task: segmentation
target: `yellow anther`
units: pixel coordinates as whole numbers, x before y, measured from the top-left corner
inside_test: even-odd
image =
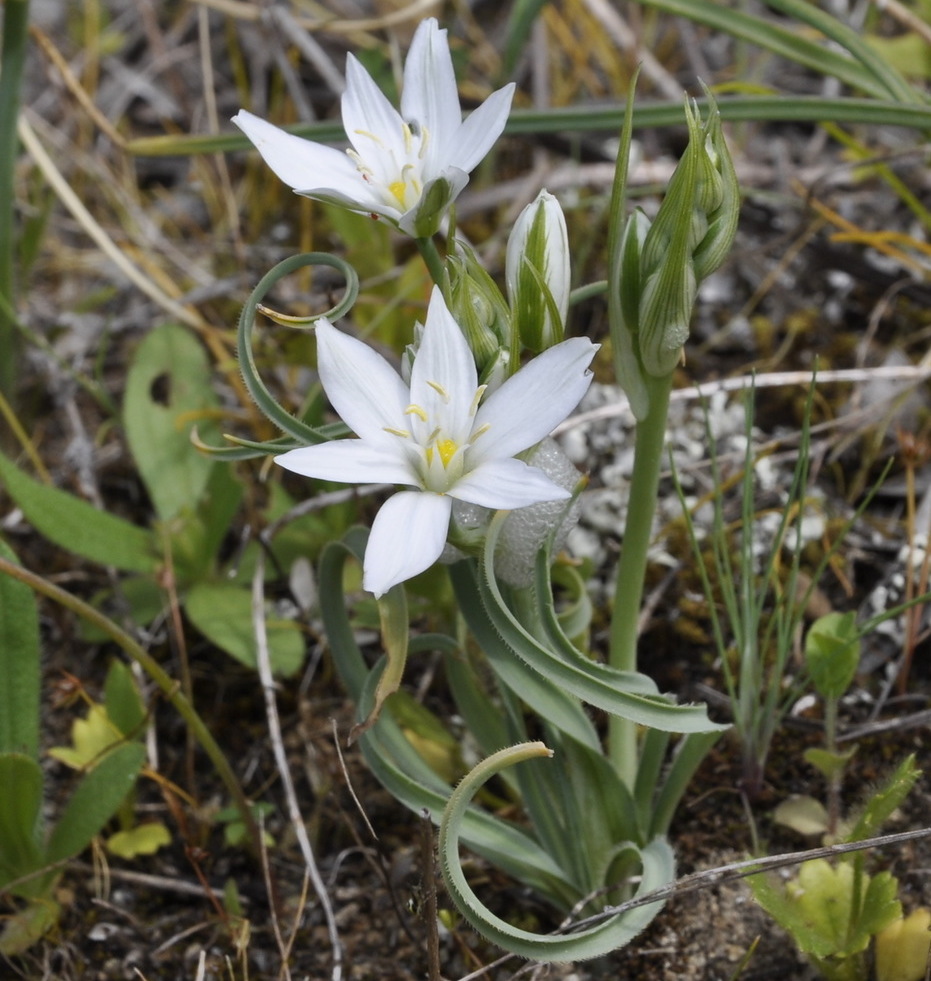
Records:
[[[477,411],[482,398],[487,388],[487,384],[482,384],[477,388],[470,407],[469,413],[471,417],[474,417]]]
[[[397,436],[404,438],[410,438],[411,435],[409,431],[397,428],[390,427],[382,427],[384,431]]]
[[[403,132],[405,147],[405,152],[409,155],[412,148],[412,132],[410,127],[406,121],[403,125]]]
[[[410,415],[415,415],[425,423],[429,420],[426,411],[421,407],[412,403],[405,410],[405,414]]]
[[[356,134],[370,139],[380,147],[383,147],[383,142],[378,136],[369,131],[359,129],[355,130]]]
[[[471,434],[471,441],[473,442],[482,435],[490,429],[490,424],[486,423],[480,427]]]
[[[443,386],[436,382],[427,380],[428,386],[435,390],[442,398],[445,404],[449,404],[450,400],[450,397],[447,391]]]

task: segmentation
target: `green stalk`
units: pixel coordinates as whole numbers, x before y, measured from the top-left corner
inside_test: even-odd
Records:
[[[132,637],[106,616],[85,602],[38,575],[0,556],[0,573],[9,575],[73,612],[103,632],[142,668],[185,722],[194,738],[202,747],[233,800],[241,820],[249,832],[252,844],[258,855],[260,848],[260,833],[246,797],[235,774],[220,747],[191,703],[180,690],[177,682]]]
[[[610,635],[609,663],[618,670],[636,671],[638,626],[661,467],[664,455],[667,416],[672,380],[672,375],[658,379],[645,377],[649,398],[649,412],[636,428],[634,464],[629,491],[629,502],[620,557],[618,565]],[[609,733],[609,755],[617,771],[628,787],[634,789],[637,767],[636,727],[628,720],[611,717]]]
[[[15,375],[14,357],[15,321],[14,272],[14,173],[19,144],[16,134],[20,88],[24,65],[28,34],[28,0],[6,0],[3,13],[3,36],[0,51],[0,296],[5,302],[0,304],[0,392],[10,395]]]
[[[433,281],[446,296],[447,290],[447,279],[445,265],[433,238],[417,238],[416,243]]]

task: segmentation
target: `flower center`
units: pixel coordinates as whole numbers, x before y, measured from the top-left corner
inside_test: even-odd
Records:
[[[414,122],[405,122],[402,129],[403,151],[399,153],[399,148],[387,146],[385,141],[375,133],[356,129],[356,135],[366,138],[374,144],[374,150],[364,158],[354,148],[347,151],[365,181],[379,189],[386,203],[405,212],[415,207],[421,199],[423,191],[422,167],[429,136],[428,131]]]
[[[426,448],[426,454],[429,465],[433,463],[434,453],[438,454],[440,460],[444,468],[447,467],[459,448],[459,446],[452,438],[445,438],[434,443]]]

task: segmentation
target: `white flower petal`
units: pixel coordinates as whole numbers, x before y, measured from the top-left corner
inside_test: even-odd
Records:
[[[401,114],[408,123],[414,122],[428,131],[426,148],[425,173],[432,178],[443,167],[450,163],[460,163],[450,155],[451,145],[459,128],[462,117],[454,70],[447,40],[447,30],[439,30],[436,18],[429,18],[419,25],[410,45],[404,69],[404,81],[401,99]]]
[[[504,129],[508,117],[515,88],[514,83],[510,83],[489,96],[484,103],[471,113],[462,125],[456,135],[454,144],[448,148],[447,162],[452,163],[470,173],[487,154]]]
[[[307,191],[324,186],[357,202],[366,194],[365,185],[355,166],[346,154],[334,148],[298,137],[242,109],[232,120],[252,142],[270,168],[287,185],[298,191]]]
[[[476,368],[471,351],[459,326],[449,311],[439,287],[433,287],[421,341],[411,372],[410,398],[412,403],[423,408],[431,421],[427,427],[441,425],[448,436],[459,442],[465,441],[471,429],[470,409],[478,385]]]
[[[446,541],[452,502],[447,496],[416,491],[402,491],[389,498],[376,515],[365,552],[363,587],[379,597],[394,585],[414,576],[430,567],[440,556]]]
[[[354,56],[350,54],[347,58],[346,69],[347,86],[341,100],[342,120],[349,140],[367,166],[373,168],[377,180],[387,183],[397,180],[400,167],[406,156],[404,141],[403,119]]]
[[[345,483],[386,483],[416,485],[417,478],[402,451],[393,452],[390,443],[386,441],[384,445],[373,445],[361,439],[344,439],[295,449],[275,457],[275,462],[284,468],[307,477]]]
[[[476,463],[489,459],[512,456],[541,440],[566,418],[579,402],[591,383],[591,373],[587,369],[598,347],[586,338],[573,338],[549,348],[533,359],[494,391],[480,407],[475,420],[476,428],[489,425],[470,451],[470,458]]]
[[[405,410],[408,404],[408,392],[400,377],[387,361],[367,345],[334,327],[325,318],[317,321],[316,330],[318,349],[318,367],[322,384],[333,407],[346,424],[360,437],[378,442],[387,438],[384,427],[405,428],[407,420]]]
[[[516,459],[510,458],[485,461],[465,474],[447,493],[458,500],[496,510],[511,510],[546,501],[566,500],[571,496],[569,492],[556,484],[541,470]]]

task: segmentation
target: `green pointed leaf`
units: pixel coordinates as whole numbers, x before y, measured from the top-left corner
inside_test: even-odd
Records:
[[[248,667],[256,668],[256,655],[250,590],[228,583],[200,583],[190,589],[185,600],[185,612],[196,628],[214,644]],[[304,661],[305,646],[303,637],[295,621],[268,618],[266,625],[272,672],[280,676],[291,676],[299,670]]]
[[[134,785],[145,760],[145,749],[140,743],[130,742],[122,745],[111,751],[91,770],[85,775],[68,801],[49,837],[46,853],[46,860],[52,864],[79,855],[113,816]]]
[[[409,621],[405,591],[403,585],[396,585],[377,601],[381,630],[381,637],[386,656],[386,665],[380,676],[371,712],[365,720],[353,727],[350,737],[351,742],[376,722],[386,698],[398,691],[407,659],[409,643]]]
[[[132,454],[159,518],[165,522],[176,516],[183,507],[194,507],[206,488],[215,461],[197,450],[190,439],[191,429],[197,424],[200,435],[211,441],[217,438],[216,423],[203,421],[204,414],[219,405],[211,386],[211,369],[202,345],[186,327],[166,324],[147,334],[137,349],[127,376],[123,413],[126,434]]]
[[[902,803],[923,772],[916,767],[914,753],[903,760],[891,776],[882,783],[879,788],[871,790],[846,840],[853,841],[861,840],[879,834],[882,826]]]
[[[155,572],[159,564],[155,540],[151,533],[109,513],[101,511],[75,496],[32,479],[0,452],[0,480],[33,527],[51,541],[59,546],[100,564],[136,572]]]
[[[11,752],[22,753],[36,759],[38,752],[39,730],[40,655],[37,606],[32,588],[10,576],[0,574],[0,753]],[[12,562],[18,561],[14,553],[0,540],[0,555]]]
[[[123,736],[130,738],[140,736],[146,713],[136,682],[128,665],[121,661],[113,660],[106,678],[104,692],[104,700],[108,717]]]
[[[41,768],[34,758],[18,753],[5,753],[0,756],[0,787],[7,788],[0,796],[0,886],[39,869],[43,863],[39,842],[38,831],[43,794],[43,780]]]

